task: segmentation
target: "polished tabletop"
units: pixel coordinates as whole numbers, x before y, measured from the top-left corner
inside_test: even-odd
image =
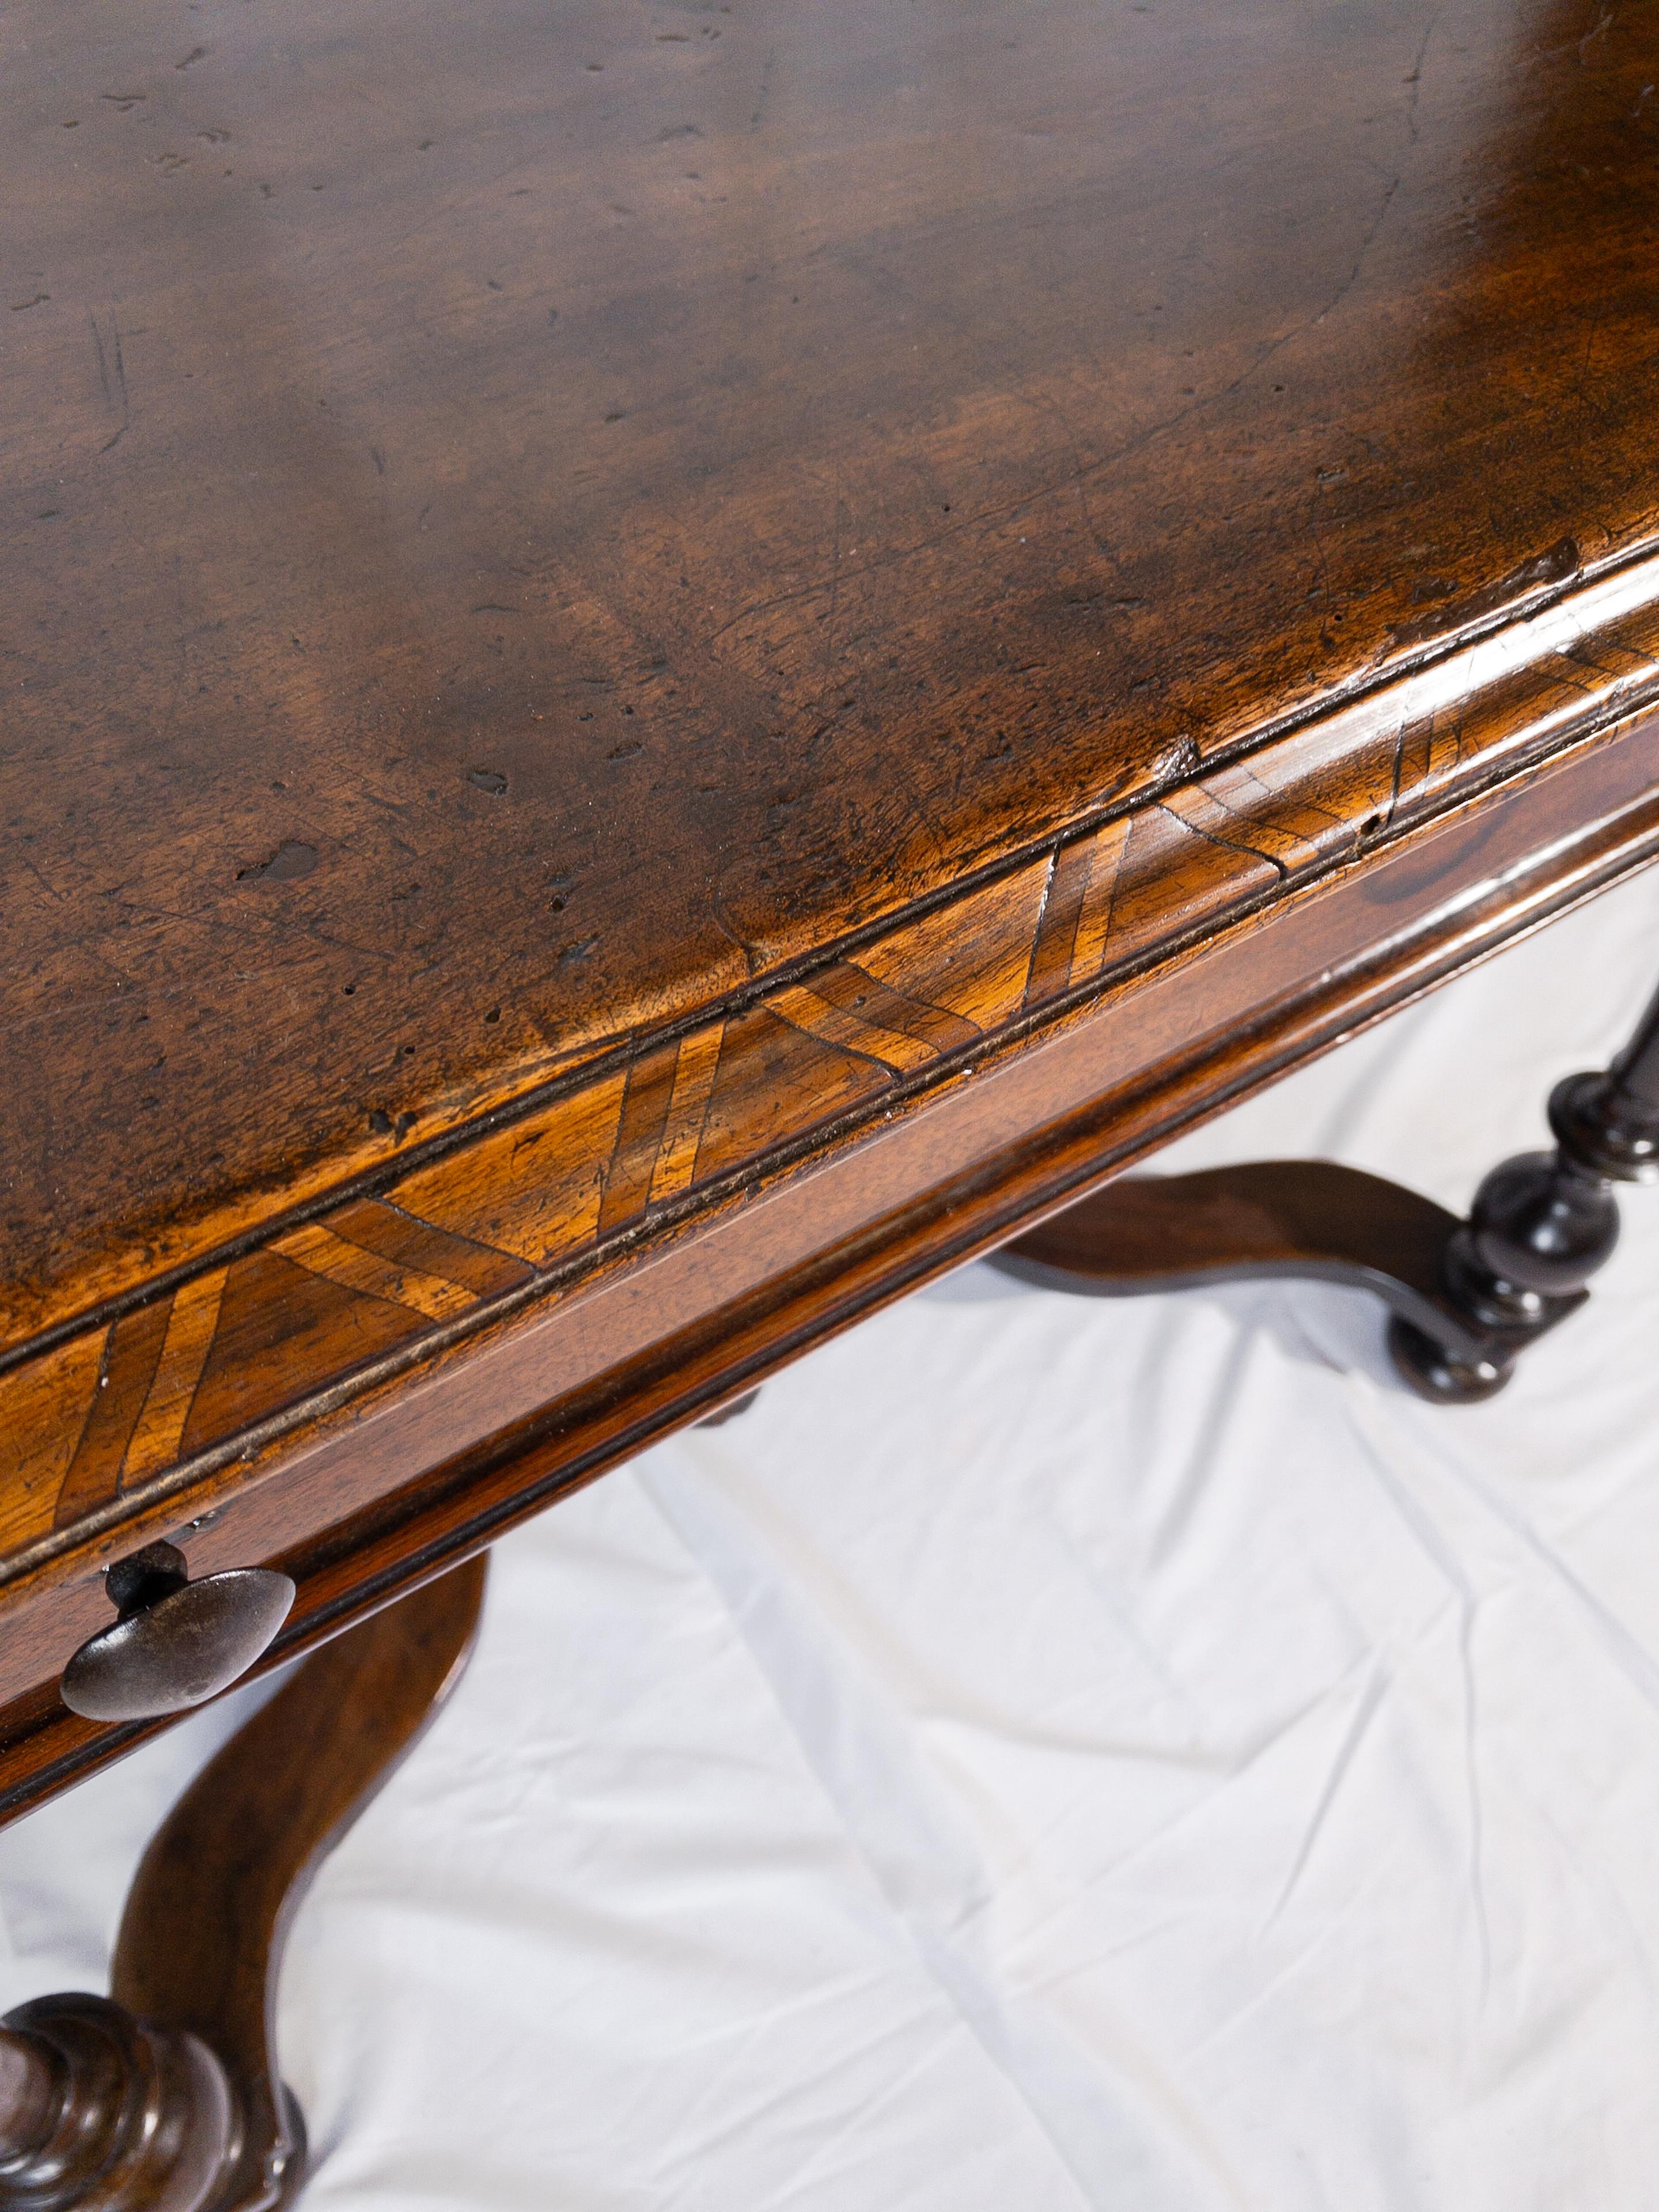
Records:
[[[101,1569],[152,1537],[185,1546],[191,1569],[280,1561],[300,1585],[292,1635],[318,1636],[901,1290],[1052,1208],[1128,1158],[1659,854],[1659,17],[1589,0],[1282,1],[636,0],[18,0],[0,82],[0,1799],[101,1753],[55,1692],[66,1656],[108,1616]]]
[[[640,6],[407,0],[125,0],[118,9],[30,2],[11,11],[1,138],[4,670],[0,1284],[7,1340],[23,1339],[630,1036],[685,1017],[1239,745],[1536,586],[1557,585],[1638,544],[1653,523],[1659,41],[1647,11],[1584,6],[1237,4],[1236,0]]]

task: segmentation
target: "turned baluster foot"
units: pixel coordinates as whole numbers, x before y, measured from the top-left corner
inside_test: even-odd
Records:
[[[1558,1085],[1548,1103],[1555,1148],[1507,1159],[1482,1181],[1466,1222],[1408,1188],[1329,1162],[1264,1162],[1180,1177],[1125,1179],[1054,1216],[994,1256],[1004,1270],[1049,1286],[1115,1297],[1273,1275],[1320,1279],[1365,1286],[1391,1309],[1387,1342],[1397,1371],[1415,1391],[1437,1403],[1471,1403],[1491,1396],[1509,1382],[1517,1354],[1585,1304],[1588,1282],[1612,1254],[1620,1231],[1614,1183],[1659,1182],[1659,996],[1655,996],[1629,1045],[1605,1073],[1574,1075]]]
[[[150,2212],[191,2212],[215,2201],[213,2191],[233,2163],[243,2119],[236,2094],[220,2061],[197,2037],[151,2027],[108,2000],[86,1996],[47,1996],[15,2010],[0,2033],[0,2204],[59,2212],[59,2208],[144,2206]]]
[[[311,1876],[422,1732],[462,1672],[477,1622],[487,1565],[480,1558],[418,1590],[316,1651],[204,1769],[152,1841],[130,1891],[112,1964],[111,1998],[53,1995],[16,2008],[0,2025],[0,2212],[268,2212],[292,2200],[304,2173],[303,2124],[276,2069],[273,2027],[276,1981],[288,1927]]]

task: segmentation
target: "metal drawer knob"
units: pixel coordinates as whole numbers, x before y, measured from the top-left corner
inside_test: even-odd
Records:
[[[120,1618],[79,1647],[64,1668],[59,1690],[64,1705],[82,1716],[101,1721],[130,1721],[181,1711],[206,1700],[233,1683],[267,1650],[290,1611],[296,1589],[289,1576],[264,1568],[224,1571],[191,1581],[183,1553],[167,1543],[155,1543],[108,1569],[105,1582]]]

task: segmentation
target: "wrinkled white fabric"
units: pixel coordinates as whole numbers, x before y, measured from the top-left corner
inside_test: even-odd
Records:
[[[1636,1193],[1592,1310],[1530,1353],[1507,1395],[1479,1409],[1432,1409],[1390,1384],[1371,1302],[1316,1286],[1269,1285],[1123,1303],[1040,1293],[977,1267],[867,1323],[775,1380],[748,1414],[663,1446],[500,1546],[480,1653],[453,1705],[322,1873],[295,1931],[281,2002],[282,2050],[314,2138],[312,2212],[1624,2212],[1651,2204],[1659,2163],[1659,1194]],[[1541,1100],[1559,1074],[1604,1061],[1659,974],[1659,878],[1627,886],[1183,1143],[1158,1166],[1316,1152],[1406,1177],[1454,1206],[1504,1151],[1542,1141]],[[101,1982],[121,1892],[144,1834],[235,1713],[233,1702],[0,1836],[0,2001]]]

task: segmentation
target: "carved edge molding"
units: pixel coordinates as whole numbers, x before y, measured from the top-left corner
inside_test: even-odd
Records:
[[[1649,554],[1091,827],[921,913],[912,912],[738,1007],[637,1044],[477,1123],[435,1157],[399,1167],[369,1196],[356,1192],[137,1296],[113,1316],[52,1332],[0,1374],[0,1553],[59,1535],[269,1422],[547,1292],[617,1245],[678,1224],[733,1188],[836,1132],[837,1141],[990,1048],[1008,1048],[1192,939],[1257,910],[1601,729],[1659,692],[1659,555]]]

